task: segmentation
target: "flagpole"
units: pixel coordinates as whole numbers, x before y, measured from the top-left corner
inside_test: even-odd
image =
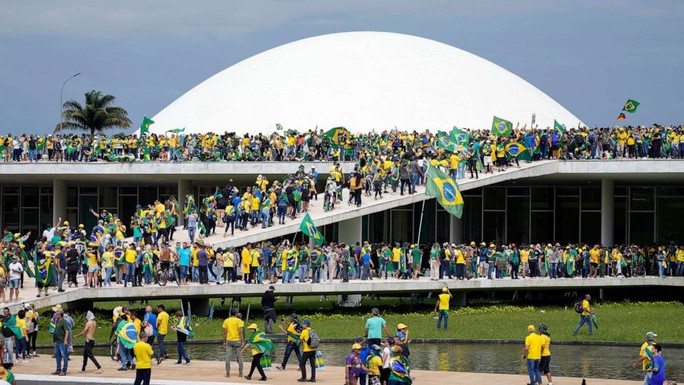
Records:
[[[424,216],[425,200],[423,200],[422,205],[421,214],[419,224],[418,238],[417,239],[416,244],[419,244],[420,240],[420,236],[422,231],[423,217]],[[426,177],[431,166],[429,162],[428,163],[428,167],[425,172]],[[427,183],[427,177],[426,179],[426,185]]]

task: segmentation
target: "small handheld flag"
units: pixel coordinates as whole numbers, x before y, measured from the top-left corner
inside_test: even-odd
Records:
[[[562,134],[563,134],[567,131],[566,130],[565,126],[561,124],[556,120],[554,118],[554,129],[557,130]]]
[[[491,129],[493,134],[502,137],[506,137],[511,135],[513,127],[512,122],[494,116]]]
[[[300,231],[308,236],[314,240],[320,247],[324,242],[324,238],[320,231],[318,230],[310,216],[308,212],[304,217],[300,226]]]
[[[622,110],[631,113],[635,113],[640,103],[635,100],[629,99],[628,100],[625,104]]]
[[[626,115],[624,113],[620,113],[617,118],[618,121],[621,121],[626,119]]]
[[[140,135],[145,134],[149,132],[149,127],[150,125],[155,123],[153,120],[145,116],[140,126]]]

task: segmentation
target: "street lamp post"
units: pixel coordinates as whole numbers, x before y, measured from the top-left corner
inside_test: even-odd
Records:
[[[81,73],[79,72],[66,79],[63,84],[61,88],[60,95],[60,120],[59,118],[60,123],[59,128],[61,133],[62,128],[63,114],[63,93],[65,86],[69,80],[70,80],[80,75]]]

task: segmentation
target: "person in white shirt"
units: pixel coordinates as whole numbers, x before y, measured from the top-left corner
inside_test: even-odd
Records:
[[[18,256],[14,255],[13,258],[13,262],[9,265],[10,275],[9,291],[10,293],[9,301],[12,302],[14,296],[14,301],[18,301],[19,289],[20,281],[23,270],[23,265],[18,261]]]

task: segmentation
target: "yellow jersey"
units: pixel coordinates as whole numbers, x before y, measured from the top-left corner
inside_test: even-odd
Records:
[[[541,359],[541,355],[542,347],[543,342],[541,336],[535,333],[530,333],[525,340],[525,344],[527,348],[527,358],[533,360],[537,359]]]

